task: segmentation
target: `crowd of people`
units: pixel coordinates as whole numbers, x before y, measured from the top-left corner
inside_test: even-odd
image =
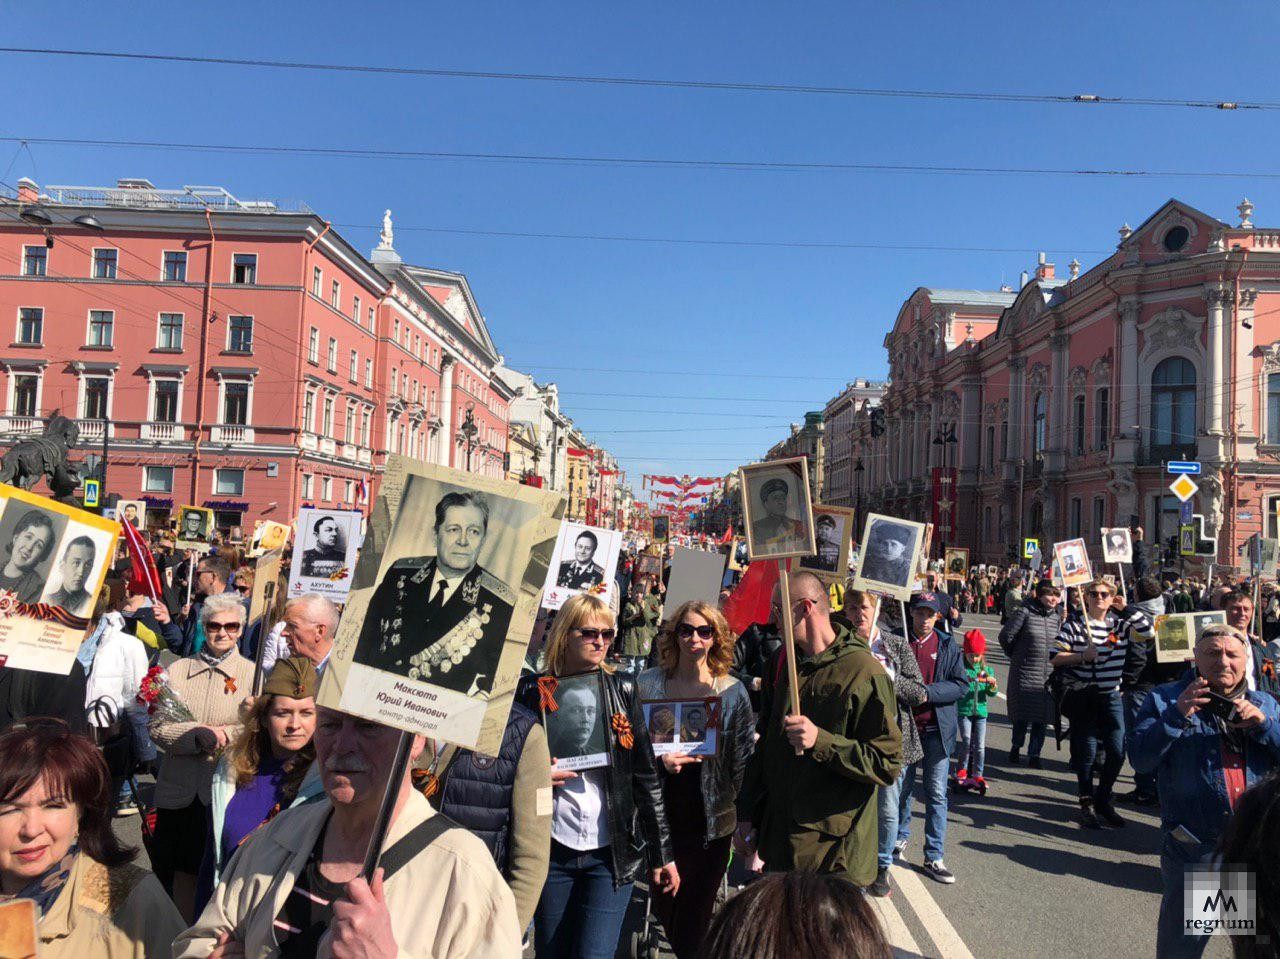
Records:
[[[1181,934],[1184,869],[1220,856],[1256,870],[1259,929],[1276,932],[1276,849],[1280,744],[1276,637],[1266,635],[1272,593],[1255,617],[1252,584],[1133,577],[1126,591],[1111,577],[1096,578],[1072,595],[1026,569],[983,567],[959,582],[931,574],[905,605],[801,571],[738,636],[719,602],[692,600],[663,616],[670,571],[652,551],[624,554],[613,603],[588,589],[539,622],[496,757],[415,736],[375,870],[365,862],[401,736],[397,730],[316,703],[343,609],[314,593],[279,601],[255,624],[247,620],[254,568],[236,546],[189,557],[158,544],[165,594],[155,601],[128,591],[123,567],[109,575],[70,677],[0,670],[0,899],[34,900],[43,957],[516,956],[530,942],[537,957],[613,957],[639,884],[676,956],[892,955],[868,897],[892,894],[891,868],[907,851],[919,783],[923,812],[923,873],[941,884],[958,881],[945,862],[949,794],[958,787],[985,791],[985,720],[998,686],[981,629],[965,628],[965,613],[999,612],[1013,746],[1008,761],[1037,769],[1051,728],[1069,739],[1082,828],[1123,828],[1117,802],[1160,806],[1163,896],[1157,928],[1160,956],[1197,955],[1206,940]],[[568,770],[553,760],[542,716],[571,704],[566,678],[598,675],[605,734],[608,765]],[[704,700],[720,736],[708,754],[653,749],[645,702]],[[1186,607],[1224,612],[1197,635],[1192,665],[1158,663],[1152,644],[1154,617]],[[112,820],[142,812],[150,872],[119,839]],[[760,877],[722,903],[732,857]],[[1133,794],[1113,795],[1126,759],[1136,775]],[[137,773],[154,775],[154,790],[140,802]],[[794,662],[780,634],[785,617],[793,623]]]

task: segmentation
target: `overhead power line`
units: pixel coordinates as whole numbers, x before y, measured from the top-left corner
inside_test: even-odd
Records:
[[[170,150],[257,155],[295,155],[322,158],[349,158],[362,159],[503,162],[548,165],[560,164],[609,167],[762,172],[894,173],[944,175],[1008,175],[1151,179],[1280,179],[1280,171],[1187,171],[1120,168],[978,166],[964,165],[725,160],[549,154],[375,149],[294,145],[206,143],[121,139],[18,136],[1,136],[0,142],[64,146]]]
[[[143,62],[248,67],[402,77],[510,81],[735,92],[878,98],[1075,105],[1138,106],[1227,110],[1280,110],[1280,102],[1260,100],[1248,101],[1167,97],[1107,96],[1090,92],[1062,94],[980,91],[955,91],[894,88],[677,79],[399,67],[362,64],[342,64],[265,59],[48,48],[0,47],[0,53]]]

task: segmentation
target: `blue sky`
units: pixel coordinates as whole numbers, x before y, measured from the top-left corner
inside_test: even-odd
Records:
[[[617,453],[637,486],[640,472],[720,474],[756,457],[850,378],[885,375],[882,339],[902,301],[919,285],[998,288],[1046,251],[1063,273],[1073,254],[1088,267],[1113,247],[1122,221],[1136,225],[1172,195],[1226,220],[1246,193],[1257,205],[1256,223],[1280,224],[1280,180],[694,170],[282,156],[34,145],[30,154],[0,142],[0,169],[41,183],[97,185],[141,175],[161,186],[220,183],[242,198],[297,198],[309,203],[362,249],[373,247],[383,208],[391,207],[404,260],[467,273],[500,349],[513,365],[560,384],[566,409],[591,437]],[[127,17],[111,7],[45,1],[24,12],[22,35],[3,44],[454,69],[889,88],[1280,101],[1271,73],[1280,8],[1259,3],[893,4],[458,4],[222,3],[191,18],[168,4],[131,3]],[[780,162],[890,163],[1207,171],[1267,171],[1280,143],[1280,113],[893,99],[452,79],[428,79],[35,57],[0,54],[0,84],[23,104],[0,121],[4,135]],[[463,236],[452,229],[767,242],[993,247],[1024,252],[954,253]]]

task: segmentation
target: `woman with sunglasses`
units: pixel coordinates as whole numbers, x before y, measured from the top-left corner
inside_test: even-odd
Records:
[[[610,765],[573,772],[553,768],[552,838],[549,871],[535,916],[535,942],[538,959],[610,959],[615,952],[634,881],[646,858],[652,885],[675,892],[679,885],[661,790],[634,680],[605,661],[617,633],[611,608],[596,596],[581,593],[566,602],[556,616],[544,652],[545,670],[522,678],[516,699],[535,712],[545,713],[560,709],[556,699],[557,677],[598,672],[602,681],[605,742]]]
[[[1115,811],[1111,792],[1125,759],[1125,724],[1120,686],[1129,647],[1132,642],[1154,640],[1153,624],[1141,610],[1128,605],[1109,580],[1096,578],[1083,587],[1084,603],[1083,615],[1067,618],[1054,644],[1053,668],[1069,670],[1076,687],[1062,708],[1070,721],[1071,764],[1077,775],[1082,824],[1087,828],[1123,827],[1126,823]],[[1096,789],[1093,782],[1094,764],[1100,749],[1105,751]]]
[[[206,641],[198,653],[175,662],[168,670],[169,689],[187,706],[194,720],[180,722],[168,715],[154,714],[151,725],[152,738],[166,753],[155,788],[156,823],[154,839],[155,872],[188,922],[193,919],[197,875],[204,855],[213,774],[219,753],[239,734],[241,704],[252,692],[254,664],[239,654],[237,644],[245,625],[245,607],[235,592],[214,594],[204,599],[199,615]]]
[[[666,930],[668,940],[678,959],[695,957],[712,921],[717,892],[727,869],[732,838],[737,825],[735,803],[754,744],[754,725],[750,701],[744,685],[730,674],[735,639],[722,612],[706,602],[694,601],[684,603],[670,620],[671,626],[658,639],[659,666],[642,672],[638,679],[641,700],[712,700],[699,717],[706,717],[706,728],[716,730],[717,750],[706,755],[690,755],[687,750],[661,756],[664,804],[668,812],[676,865],[682,879],[677,893],[659,892],[653,899],[654,910]],[[693,710],[682,709],[682,718]]]
[[[152,874],[131,862],[137,851],[122,846],[113,831],[111,821],[112,794],[110,773],[99,751],[88,738],[71,732],[65,724],[53,719],[33,719],[0,734],[0,903],[20,899],[34,901],[40,959],[160,959],[171,955],[171,944],[186,925]]]

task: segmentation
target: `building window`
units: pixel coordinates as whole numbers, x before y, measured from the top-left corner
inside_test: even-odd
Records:
[[[310,474],[304,474],[302,477],[302,497],[308,500],[312,499],[314,494],[314,476]]]
[[[346,414],[344,424],[344,441],[348,444],[353,443],[355,430],[355,404],[348,402],[346,409]]]
[[[327,501],[331,500],[332,496],[332,478],[327,476],[321,478],[321,499]]]
[[[333,280],[331,286],[330,305],[336,309],[338,309],[340,305],[340,284],[338,280]]]
[[[1047,429],[1047,396],[1043,391],[1035,395],[1033,402],[1033,419],[1032,452],[1037,456],[1043,453],[1046,447]]]
[[[118,253],[117,249],[93,249],[92,277],[96,279],[115,279],[117,274]]]
[[[1081,536],[1082,522],[1082,500],[1078,497],[1074,497],[1070,499],[1069,510],[1069,524],[1070,534],[1072,538],[1078,538]]]
[[[314,432],[314,421],[315,391],[311,390],[306,390],[304,397],[303,421],[302,425],[305,432]]]
[[[393,324],[393,338],[398,344],[400,339],[400,322],[398,318],[395,318]]]
[[[19,312],[18,334],[17,341],[22,344],[37,345],[42,344],[43,318],[43,308],[22,308]]]
[[[162,278],[164,281],[185,282],[187,269],[187,253],[180,251],[166,251],[163,256]]]
[[[1270,444],[1280,444],[1280,374],[1270,373],[1267,379],[1267,418],[1265,443]]]
[[[1110,395],[1109,388],[1102,388],[1096,391],[1095,406],[1095,449],[1103,450],[1108,447],[1110,427]]]
[[[251,353],[252,349],[253,317],[249,316],[239,316],[233,315],[228,317],[228,348],[230,352]]]
[[[91,377],[85,380],[84,394],[83,419],[103,420],[108,418],[108,395],[110,380],[105,378]]]
[[[332,436],[333,418],[333,410],[334,402],[332,396],[326,395],[323,401],[321,435],[328,437]]]
[[[994,470],[995,454],[995,437],[996,429],[994,425],[987,426],[986,435],[986,467],[988,471]]]
[[[984,540],[990,541],[993,533],[992,524],[993,514],[991,506],[988,506],[984,508]]]
[[[361,299],[358,295],[353,297],[353,306],[352,317],[355,322],[359,325],[361,321]]]
[[[257,254],[233,254],[233,269],[232,280],[233,284],[251,285],[256,284],[257,262]]]
[[[371,411],[366,407],[361,414],[361,447],[369,448],[371,444]]]
[[[180,351],[183,346],[183,337],[184,315],[180,313],[160,313],[157,345],[160,349]]]
[[[29,417],[36,416],[38,412],[38,394],[39,380],[37,376],[31,375],[16,375],[14,379],[14,415]]]
[[[354,484],[352,480],[344,480],[344,501],[349,503],[354,501]]]
[[[144,466],[143,490],[147,492],[156,492],[171,493],[173,489],[174,468],[170,466]]]
[[[1085,407],[1085,396],[1081,394],[1074,397],[1073,402],[1072,422],[1073,440],[1073,452],[1077,455],[1081,455],[1085,452],[1086,440]]]
[[[328,342],[327,361],[327,368],[329,372],[336,372],[337,368],[338,343],[336,339],[331,337]]]
[[[1105,497],[1098,496],[1093,499],[1093,529],[1095,534],[1101,539],[1101,529],[1106,525],[1105,514]]]
[[[313,364],[318,364],[318,354],[319,332],[317,328],[311,327],[309,332],[308,347],[308,361]]]
[[[312,284],[311,291],[312,295],[318,298],[321,296],[322,278],[322,268],[314,265],[313,270]]]
[[[22,276],[45,276],[47,272],[48,249],[43,245],[23,246],[23,257]]]
[[[374,329],[375,323],[375,308],[371,305],[368,309],[368,326],[371,331]]]
[[[155,396],[152,420],[156,422],[171,423],[177,423],[179,391],[180,385],[179,381],[170,379],[155,380],[154,388]]]
[[[91,311],[89,315],[89,324],[88,345],[100,347],[111,347],[113,343],[113,331],[114,315],[112,311]]]
[[[357,350],[350,350],[349,375],[349,379],[352,383],[357,382],[359,365]]]
[[[241,496],[244,492],[244,470],[233,468],[219,468],[215,470],[214,494]]]
[[[224,410],[223,423],[227,425],[248,425],[248,415],[250,392],[250,384],[246,381],[233,380],[224,382]]]
[[[1184,357],[1170,357],[1158,364],[1152,374],[1151,427],[1152,444],[1156,446],[1179,446],[1193,443],[1195,436],[1196,406],[1196,374],[1193,364]]]

